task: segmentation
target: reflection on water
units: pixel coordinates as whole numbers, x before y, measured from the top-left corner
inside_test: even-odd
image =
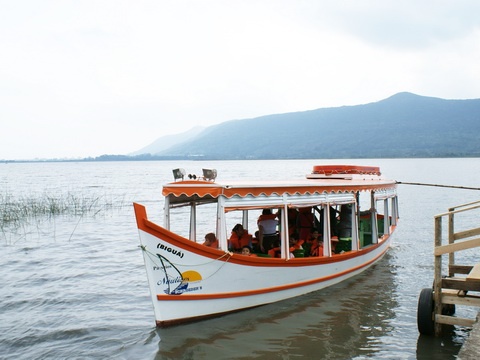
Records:
[[[378,340],[393,330],[391,321],[395,315],[393,309],[397,306],[394,273],[388,254],[385,258],[362,274],[343,283],[327,289],[289,300],[191,324],[156,330],[160,339],[157,358],[223,358],[278,358],[301,357],[333,359],[348,359],[358,356],[374,357],[379,348]],[[379,289],[379,283],[384,285]]]
[[[432,360],[430,359],[440,360],[455,359],[461,346],[464,342],[467,335],[466,330],[458,331],[452,326],[449,330],[444,331],[444,335],[441,337],[436,337],[420,335],[418,336],[417,345],[416,359],[421,360]]]

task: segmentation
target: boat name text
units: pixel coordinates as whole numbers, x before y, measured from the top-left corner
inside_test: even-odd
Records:
[[[158,249],[163,250],[167,252],[180,257],[181,258],[183,258],[184,254],[180,251],[164,245],[164,244],[159,243],[157,246]]]

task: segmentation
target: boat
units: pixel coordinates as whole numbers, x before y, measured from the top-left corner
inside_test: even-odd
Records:
[[[134,209],[157,328],[198,320],[284,300],[320,290],[356,276],[380,260],[389,248],[399,219],[396,181],[383,178],[379,167],[352,165],[314,165],[312,171],[290,180],[217,181],[217,169],[202,169],[202,175],[188,174],[181,168],[173,169],[173,181],[163,185],[164,204],[162,225],[150,220],[144,205],[134,202]],[[311,213],[312,229],[320,233],[324,248],[311,257],[306,249],[310,240],[300,239],[304,246],[291,248],[290,238],[298,229],[292,218],[301,212]],[[266,209],[276,216],[278,223],[275,234],[279,251],[273,257],[255,243],[255,239],[263,236],[257,229],[257,218]],[[231,248],[230,237],[237,222],[250,232],[254,256],[246,256]],[[203,238],[207,232],[214,232],[218,241],[218,248],[203,245]]]

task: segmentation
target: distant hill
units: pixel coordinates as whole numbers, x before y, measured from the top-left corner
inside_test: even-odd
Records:
[[[154,142],[143,148],[128,155],[153,154],[157,154],[164,150],[168,149],[174,145],[180,144],[186,141],[188,141],[194,138],[202,132],[206,128],[198,126],[193,128],[190,130],[179,134],[173,135],[167,135],[160,138],[154,141]]]
[[[227,159],[357,158],[414,157],[459,157],[480,156],[480,99],[466,100],[448,100],[422,96],[405,92],[400,93],[378,102],[361,105],[339,107],[264,116],[250,119],[228,121],[205,129],[194,137],[161,150],[148,153],[166,158]]]

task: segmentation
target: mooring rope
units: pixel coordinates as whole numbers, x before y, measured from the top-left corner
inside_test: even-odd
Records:
[[[170,263],[173,265],[180,265],[190,267],[203,266],[221,259],[227,256],[229,257],[224,261],[227,262],[230,258],[234,254],[230,252],[226,252],[219,257],[203,263],[197,264],[181,264],[173,262]],[[153,258],[157,258],[157,254],[150,251],[143,245],[138,246],[146,253],[149,255],[153,256]]]
[[[191,267],[206,265],[212,262],[214,262],[228,256],[228,258],[224,261],[221,264],[214,272],[202,279],[205,280],[211,277],[217,273],[230,259],[234,253],[229,252],[225,252],[223,255],[216,259],[206,262],[202,264],[188,265],[174,263],[165,258],[173,267],[180,265]],[[166,270],[165,266],[162,259],[164,257],[158,254],[156,254],[148,250],[145,245],[139,245],[140,249],[147,254],[147,256],[153,264],[157,265],[158,267],[163,269],[165,275],[168,279],[170,277]],[[158,259],[162,263],[159,265],[156,261]]]
[[[412,185],[427,186],[437,187],[452,188],[460,189],[473,190],[480,190],[480,187],[474,187],[460,186],[452,185],[432,184],[426,183],[408,182],[404,182],[398,181],[395,183],[400,184]]]

